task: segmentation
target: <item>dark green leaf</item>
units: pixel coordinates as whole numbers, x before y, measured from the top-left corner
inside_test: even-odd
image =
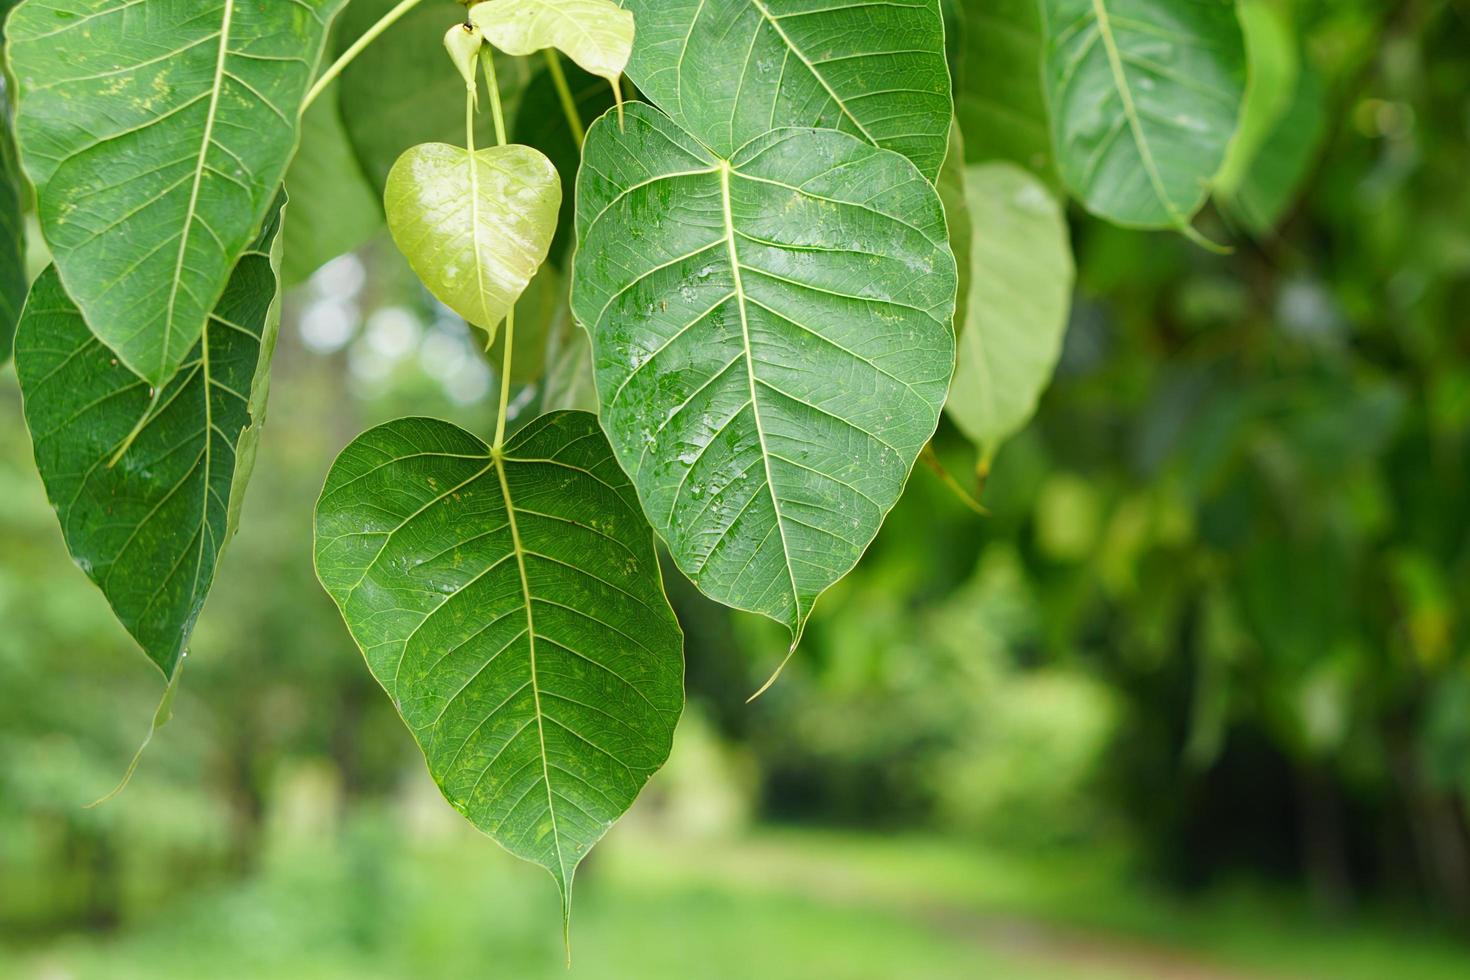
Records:
[[[965,0],[962,11],[965,23],[960,73],[956,96],[956,114],[966,139],[966,163],[1006,159],[1028,168],[1050,183],[1057,183],[1041,77],[1042,44],[1040,15],[1037,0]]]
[[[1189,221],[1203,204],[1236,130],[1245,83],[1246,63],[1241,29],[1231,0],[1042,0],[1045,47],[1044,82],[1058,167],[1066,184],[1090,211],[1117,224],[1132,227],[1190,230]]]
[[[836,128],[909,157],[929,180],[934,181],[944,159],[953,107],[938,0],[890,0],[819,5],[781,0],[622,0],[635,13],[636,44],[627,73],[642,92],[715,153],[728,158],[744,144],[774,128],[790,126]]]
[[[651,533],[593,415],[577,411],[542,416],[519,431],[498,455],[472,434],[446,422],[419,418],[397,420],[367,431],[344,450],[329,473],[316,513],[316,568],[376,676],[418,740],[436,783],[454,808],[512,852],[551,871],[568,909],[575,867],[666,759],[682,705],[682,636],[663,591]]]
[[[20,172],[11,128],[12,116],[9,95],[9,81],[0,70],[0,365],[11,356],[14,332],[25,298],[28,285],[25,251],[25,206],[29,191]],[[3,23],[13,4],[13,0],[0,0],[0,41],[3,41]]]
[[[194,348],[241,255],[260,232],[297,143],[299,110],[325,43],[328,22],[344,0],[296,0],[290,3],[220,0],[174,3],[133,0],[23,0],[8,21],[10,62],[17,79],[17,127],[22,162],[38,193],[39,217],[60,278],[90,327],[129,369],[156,386],[168,380]]]
[[[174,675],[211,586],[220,555],[233,534],[265,411],[269,361],[279,321],[278,239],[280,200],[271,222],[241,258],[202,335],[177,375],[160,391],[132,373],[91,333],[51,267],[34,284],[17,332],[16,363],[37,464],[73,558],[104,593],[120,621],[167,676]]]
[[[1223,204],[1255,234],[1263,235],[1273,230],[1280,222],[1294,202],[1321,151],[1328,129],[1329,113],[1326,94],[1321,78],[1311,65],[1303,64],[1290,104],[1257,153],[1238,191]]]
[[[596,122],[588,134],[577,202],[579,246],[574,265],[572,311],[591,332],[603,424],[652,521],[682,570],[707,594],[727,604],[772,616],[799,636],[816,597],[853,567],[898,498],[918,453],[934,432],[954,365],[953,314],[957,274],[937,193],[909,160],[835,130],[783,129],[756,139],[724,161],[661,113],[637,102]]]

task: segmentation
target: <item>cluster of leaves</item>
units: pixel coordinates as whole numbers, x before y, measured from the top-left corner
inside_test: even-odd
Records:
[[[988,458],[1028,420],[1058,358],[1074,277],[1061,194],[1122,227],[1172,228],[1215,248],[1191,223],[1215,185],[1262,224],[1274,210],[1255,161],[1291,113],[1287,100],[1247,91],[1247,44],[1232,0],[1032,0],[811,5],[769,0],[474,0],[460,7],[409,0],[166,3],[161,0],[21,0],[6,23],[19,155],[51,265],[32,285],[14,339],[37,463],[73,555],[173,685],[224,546],[233,533],[260,430],[282,288],[385,225],[427,290],[500,346],[500,413],[492,440],[439,420],[401,419],[361,434],[336,460],[316,508],[317,572],[452,805],[510,850],[551,870],[568,910],[574,869],[667,756],[682,702],[682,638],[663,591],[654,537],[707,596],[786,625],[794,651],[817,598],[859,562],[947,411]],[[540,414],[510,433],[507,392],[514,383],[536,384]],[[29,193],[12,171],[2,229],[15,231]],[[13,233],[5,298],[20,307],[20,234]],[[623,72],[645,100],[623,105]],[[341,55],[318,74],[335,37]]]

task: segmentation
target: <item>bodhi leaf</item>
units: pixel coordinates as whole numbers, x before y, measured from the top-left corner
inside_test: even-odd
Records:
[[[316,568],[371,668],[417,740],[439,788],[454,808],[513,853],[549,869],[561,890],[566,915],[576,865],[634,800],[644,783],[666,760],[682,705],[682,635],[664,594],[651,533],[593,415],[563,411],[533,420],[495,453],[474,435],[446,422],[421,418],[400,419],[367,431],[344,449],[329,473],[316,513]]]
[[[554,265],[547,263],[540,267],[516,303],[510,380],[513,385],[530,384],[540,380],[545,370],[549,334],[554,328],[558,318],[569,317],[567,280]],[[505,333],[501,332],[485,350],[486,360],[499,373],[504,363]]]
[[[132,371],[157,387],[170,379],[195,345],[238,260],[259,232],[296,146],[299,110],[325,43],[328,22],[343,0],[299,0],[289,3],[219,0],[174,3],[137,0],[24,0],[7,23],[10,60],[17,79],[17,126],[22,162],[37,190],[40,222],[60,279],[91,329]]]
[[[1230,198],[1237,192],[1258,152],[1290,105],[1301,68],[1295,34],[1289,13],[1272,0],[1240,0],[1239,9],[1249,68],[1238,130],[1213,185],[1215,194],[1221,198]]]
[[[1057,163],[1065,184],[1090,211],[1119,225],[1142,228],[1175,228],[1203,243],[1189,222],[1203,204],[1236,129],[1244,90],[1246,63],[1241,29],[1231,0],[1042,0],[1044,44],[1044,84]]]
[[[1302,64],[1294,94],[1282,117],[1262,144],[1237,192],[1223,203],[1256,235],[1265,235],[1276,227],[1291,207],[1321,150],[1328,129],[1329,113],[1327,95],[1321,77],[1310,64]]]
[[[428,290],[455,312],[494,337],[497,328],[547,256],[562,198],[558,173],[546,157],[531,147],[513,144],[474,151],[435,142],[406,150],[389,175],[384,198],[389,229],[397,246]]]
[[[211,586],[220,555],[233,534],[265,410],[269,361],[279,321],[279,199],[271,222],[241,258],[202,335],[179,372],[160,390],[130,372],[92,333],[64,291],[54,268],[48,268],[33,286],[17,333],[16,364],[37,464],[72,557],[103,592],[119,620],[168,678],[174,675]]]
[[[0,70],[0,365],[11,356],[14,331],[26,296],[28,281],[26,266],[24,203],[27,199],[27,190],[19,170],[11,128],[8,82],[4,72]],[[13,5],[13,0],[0,0],[0,41],[3,41],[3,23]]]
[[[542,383],[541,407],[543,411],[573,409],[595,413],[598,409],[595,373],[593,368],[590,342],[586,331],[568,314],[553,321],[547,337],[545,376]]]
[[[606,79],[615,86],[627,65],[634,39],[634,16],[610,0],[484,0],[469,9],[469,19],[493,46],[511,55],[529,55],[548,48],[558,48],[585,71]]]
[[[728,158],[747,142],[777,127],[794,126],[838,129],[909,157],[932,183],[945,157],[953,107],[942,20],[937,0],[892,0],[819,5],[803,0],[621,0],[635,15],[639,39],[627,71],[635,85],[686,131],[718,154]]]
[[[962,10],[965,23],[960,75],[956,95],[956,114],[966,138],[966,163],[1008,160],[1026,167],[1055,185],[1056,181],[1041,78],[1042,43],[1040,14],[1037,0],[965,0]]]
[[[591,334],[603,425],[651,520],[682,570],[713,599],[784,622],[797,640],[817,596],[854,566],[898,498],[918,453],[934,432],[953,368],[956,269],[946,241],[945,214],[935,190],[907,159],[835,130],[782,129],[755,139],[726,161],[653,108],[636,102],[627,108],[623,125],[606,115],[589,130],[578,191],[572,311]]]
[[[973,231],[967,320],[958,340],[958,365],[945,412],[985,454],[1028,422],[1059,358],[1070,306],[1074,267],[1065,219],[1060,205],[1036,177],[1010,163],[990,163],[966,168],[965,190]]]

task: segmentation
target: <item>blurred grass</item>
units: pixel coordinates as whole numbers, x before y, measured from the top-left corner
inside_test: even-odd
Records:
[[[1119,863],[1104,856],[1080,860],[1010,856],[947,840],[766,829],[733,840],[680,842],[638,823],[617,833],[584,867],[578,881],[573,927],[574,965],[569,975],[563,965],[552,884],[538,870],[514,861],[485,839],[433,821],[429,832],[383,812],[354,818],[341,836],[274,847],[258,874],[242,884],[213,887],[105,936],[73,934],[43,947],[0,949],[0,976],[42,980],[201,978],[665,977],[1016,978],[1243,980],[1247,978],[1446,980],[1470,975],[1470,955],[1443,936],[1365,915],[1339,925],[1324,924],[1298,903],[1247,890],[1186,904],[1129,883]]]

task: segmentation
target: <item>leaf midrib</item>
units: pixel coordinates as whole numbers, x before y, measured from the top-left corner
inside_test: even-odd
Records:
[[[840,110],[857,128],[865,140],[876,146],[880,145],[878,141],[856,117],[822,74],[818,71],[816,66],[794,42],[780,25],[777,18],[772,15],[762,0],[749,0],[752,4],[775,31],[790,51],[794,53],[827,93]]]
[[[194,175],[190,200],[183,227],[174,275],[171,283],[166,317],[164,342],[160,345],[159,376],[154,382],[161,384],[169,360],[170,338],[174,332],[175,310],[191,233],[196,218],[199,196],[209,148],[213,140],[213,134],[226,66],[235,0],[224,0],[223,14],[219,37],[219,45],[210,100]]]

